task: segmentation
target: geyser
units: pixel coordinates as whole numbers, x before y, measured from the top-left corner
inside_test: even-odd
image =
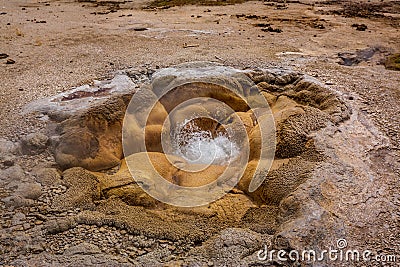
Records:
[[[182,157],[191,164],[220,165],[228,165],[230,161],[232,161],[236,159],[240,152],[238,145],[233,141],[231,141],[226,131],[221,131],[214,133],[210,130],[201,129],[193,120],[182,122],[182,125],[178,125],[174,135],[170,138],[173,140],[174,154]]]

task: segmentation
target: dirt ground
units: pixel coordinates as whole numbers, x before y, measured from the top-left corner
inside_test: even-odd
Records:
[[[383,212],[369,221],[361,221],[353,226],[351,236],[364,236],[357,245],[364,246],[373,245],[375,249],[390,253],[400,253],[399,169],[393,167],[400,158],[400,75],[398,71],[386,69],[384,64],[387,57],[400,51],[400,4],[396,1],[314,1],[310,0],[290,1],[253,1],[233,5],[211,6],[199,6],[193,5],[156,7],[145,1],[76,1],[2,0],[0,4],[0,54],[4,54],[0,60],[0,137],[15,142],[43,126],[39,119],[22,112],[25,105],[32,101],[67,91],[74,87],[110,77],[115,71],[132,67],[157,69],[180,63],[194,61],[212,61],[239,68],[286,68],[309,74],[347,98],[353,108],[359,110],[361,116],[371,120],[387,137],[390,143],[387,154],[374,154],[374,166],[380,171],[387,186],[381,200],[394,206],[394,212]],[[14,160],[28,173],[32,170],[34,163],[29,163],[29,157],[23,156]],[[18,255],[9,256],[13,253],[0,248],[0,265],[8,263]],[[2,229],[8,228],[5,216],[2,220]],[[45,155],[37,161],[44,161],[50,155]],[[117,232],[115,228],[107,230]],[[3,256],[9,260],[3,262]]]

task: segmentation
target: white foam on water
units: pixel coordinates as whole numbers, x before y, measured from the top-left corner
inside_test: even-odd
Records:
[[[182,124],[187,126],[183,129],[180,125],[174,139],[175,154],[182,157],[190,163],[193,164],[203,164],[207,165],[211,164],[216,165],[227,165],[238,157],[239,153],[239,149],[236,143],[232,142],[226,134],[220,133],[217,136],[213,137],[211,131],[200,130],[197,126],[190,122],[187,124],[186,122]]]

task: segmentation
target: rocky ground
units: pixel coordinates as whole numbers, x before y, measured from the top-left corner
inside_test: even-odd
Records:
[[[352,249],[371,249],[377,254],[400,256],[399,231],[399,167],[400,78],[396,61],[399,51],[400,6],[396,1],[278,1],[254,1],[233,5],[206,6],[180,5],[181,1],[149,3],[145,1],[21,1],[2,1],[0,13],[0,66],[1,85],[0,196],[2,200],[0,234],[0,265],[11,266],[163,266],[221,266],[226,265],[257,266],[287,264],[256,261],[254,255],[267,244],[288,250],[315,247],[320,249],[335,245],[337,239],[345,237]],[[291,196],[271,206],[264,206],[249,201],[243,194],[232,193],[222,201],[223,212],[210,213],[209,209],[190,212],[160,208],[130,205],[118,198],[87,200],[85,196],[96,196],[97,185],[89,183],[82,187],[73,177],[95,177],[83,169],[74,169],[63,173],[53,154],[46,115],[27,112],[27,103],[55,95],[78,86],[113,77],[120,69],[134,81],[145,81],[156,70],[176,64],[199,60],[216,62],[241,69],[284,68],[308,74],[338,94],[351,111],[351,116],[340,124],[313,133],[313,139],[318,151],[329,158],[319,164]],[[346,266],[385,265],[377,262],[361,263],[330,263],[320,263],[325,266]],[[242,207],[244,203],[258,215],[232,210],[228,207]],[[264,216],[265,224],[258,224],[250,218]],[[173,224],[168,218],[171,214],[175,215]],[[240,219],[232,218],[240,214]]]

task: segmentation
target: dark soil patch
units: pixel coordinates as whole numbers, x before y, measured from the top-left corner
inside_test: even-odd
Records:
[[[364,31],[368,28],[367,25],[363,24],[352,24],[352,27],[359,31]]]
[[[357,65],[362,62],[370,60],[375,54],[379,52],[383,52],[381,48],[375,47],[371,47],[373,48],[369,48],[360,50],[353,52],[344,52],[338,53],[338,55],[341,60],[340,64],[343,65],[348,66],[352,66]]]
[[[266,28],[260,29],[265,32],[270,32],[281,33],[282,31],[281,29],[277,28],[268,27]]]
[[[263,27],[268,27],[272,24],[266,23],[255,23],[257,24],[252,24],[256,27],[260,27],[265,28]]]
[[[249,15],[243,14],[236,14],[236,18],[252,19],[256,20],[263,19],[267,19],[267,16],[261,16],[253,14],[247,14]]]
[[[121,9],[121,5],[132,2],[132,0],[122,1],[110,0],[106,1],[102,0],[103,1],[91,0],[77,0],[77,2],[89,3],[96,7],[105,7],[110,10],[108,11],[106,11],[94,12],[90,14],[101,15],[105,15],[110,13],[117,12],[117,10]]]

